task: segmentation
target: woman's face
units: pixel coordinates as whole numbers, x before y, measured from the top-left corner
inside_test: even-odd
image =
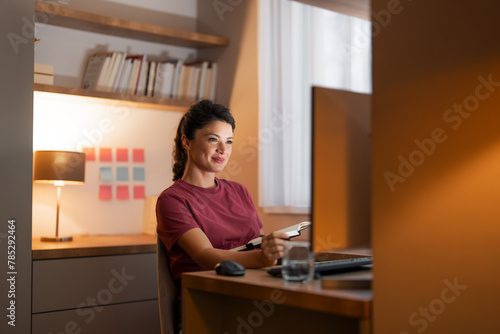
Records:
[[[184,147],[188,153],[188,164],[190,168],[195,168],[202,172],[211,172],[216,173],[222,171],[228,162],[232,150],[233,134],[232,126],[228,123],[219,121],[215,121],[208,124],[203,128],[196,131],[194,140],[189,141],[186,136],[182,136],[182,142]]]

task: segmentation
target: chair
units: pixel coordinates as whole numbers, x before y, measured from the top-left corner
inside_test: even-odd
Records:
[[[176,321],[174,314],[176,314],[175,305],[176,305],[175,300],[176,296],[175,285],[170,270],[170,262],[166,251],[166,247],[157,235],[157,272],[158,290],[159,312],[161,330],[161,334],[176,334],[175,328],[177,328]]]

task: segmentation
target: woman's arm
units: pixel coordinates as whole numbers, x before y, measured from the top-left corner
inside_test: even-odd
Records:
[[[184,251],[186,251],[193,260],[204,269],[213,269],[217,263],[226,260],[230,260],[235,261],[247,268],[256,268],[275,265],[278,259],[283,256],[284,246],[284,241],[288,238],[286,234],[277,232],[264,236],[262,241],[261,248],[257,250],[238,252],[213,248],[211,243],[203,231],[198,228],[194,228],[184,233],[176,242]]]

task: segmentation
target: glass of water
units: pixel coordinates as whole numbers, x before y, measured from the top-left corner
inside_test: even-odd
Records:
[[[314,273],[314,255],[310,248],[310,242],[292,241],[287,241],[285,244],[285,250],[282,262],[282,269],[281,267],[282,276],[285,282],[294,282],[305,283],[312,280]]]

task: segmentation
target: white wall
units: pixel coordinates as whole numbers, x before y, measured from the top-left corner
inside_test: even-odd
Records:
[[[171,170],[172,160],[171,155],[176,127],[183,112],[141,109],[128,107],[126,103],[117,101],[105,103],[92,99],[43,93],[36,93],[34,101],[34,150],[45,150],[49,149],[81,151],[83,147],[107,148],[113,148],[113,162],[90,161],[86,162],[86,179],[84,185],[68,185],[63,188],[60,216],[60,235],[138,233],[142,231],[144,200],[135,199],[117,200],[115,191],[117,185],[128,185],[130,190],[133,185],[144,185],[148,196],[156,196],[171,183],[172,175]],[[56,192],[53,185],[35,183],[33,187],[33,236],[54,235]],[[128,167],[131,173],[133,167],[144,167],[146,174],[145,182],[133,182],[131,174],[128,182],[116,180],[116,166]],[[111,185],[113,190],[113,200],[99,200],[99,185]],[[129,163],[116,162],[115,156],[116,148],[129,148]],[[130,161],[133,148],[145,149],[145,163],[134,163]],[[100,180],[99,167],[111,167],[115,177],[113,181]]]
[[[63,149],[80,151],[83,146],[118,148],[145,148],[146,161],[143,165],[93,162],[86,163],[86,183],[82,186],[65,186],[62,191],[60,219],[60,235],[140,233],[142,231],[144,200],[117,200],[115,192],[111,201],[98,200],[98,186],[105,184],[112,185],[114,191],[117,184],[133,185],[138,183],[113,181],[103,182],[99,176],[99,167],[110,166],[115,171],[115,166],[144,166],[146,173],[145,187],[147,196],[156,196],[171,183],[171,156],[175,128],[182,113],[178,112],[153,110],[130,107],[127,103],[118,101],[104,102],[99,100],[36,92],[34,102],[34,129],[33,150]],[[146,54],[150,60],[177,58],[196,60],[197,49],[172,46],[87,32],[37,23],[35,36],[41,40],[35,47],[35,62],[54,65],[54,85],[80,87],[87,60],[92,53],[100,51],[122,51],[132,54]],[[196,0],[182,1],[165,1],[151,0],[138,2],[126,1],[75,1],[68,2],[71,8],[181,29],[194,30],[197,11]],[[33,184],[33,237],[54,234],[56,193],[54,186],[43,184]]]

